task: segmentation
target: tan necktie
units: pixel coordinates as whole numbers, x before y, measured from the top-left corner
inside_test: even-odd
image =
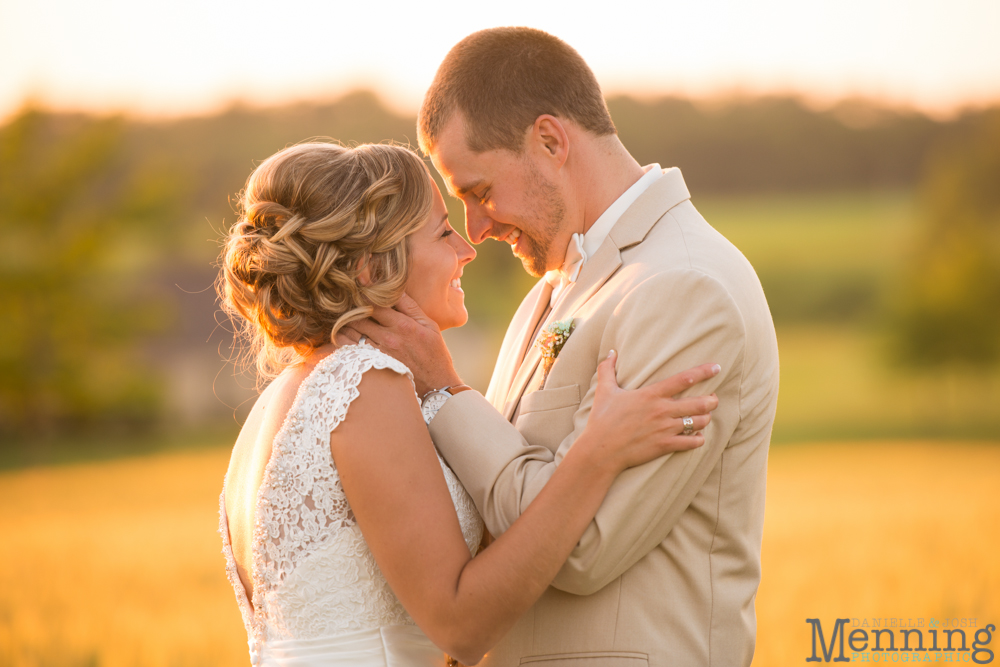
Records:
[[[550,302],[553,306],[566,291],[578,278],[581,270],[588,258],[583,246],[585,235],[578,233],[574,233],[567,248],[566,255],[562,266],[546,273],[544,279],[552,286],[553,290]]]

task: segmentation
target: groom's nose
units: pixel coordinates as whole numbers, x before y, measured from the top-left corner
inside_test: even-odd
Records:
[[[466,205],[465,209],[466,215],[466,229],[468,239],[474,244],[479,244],[490,236],[493,226],[493,220],[482,211],[481,207]]]

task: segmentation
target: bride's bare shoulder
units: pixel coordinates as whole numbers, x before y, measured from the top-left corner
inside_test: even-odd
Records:
[[[331,446],[336,450],[338,443],[365,440],[372,436],[377,438],[388,429],[393,431],[426,433],[419,402],[409,377],[389,368],[381,369],[372,368],[363,374],[357,387],[358,394],[351,403],[343,420],[331,434]]]

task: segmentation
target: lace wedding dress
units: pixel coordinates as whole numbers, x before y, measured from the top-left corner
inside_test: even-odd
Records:
[[[368,345],[342,347],[319,362],[303,383],[275,440],[257,497],[252,553],[252,605],[237,573],[230,541],[225,505],[225,488],[220,499],[220,528],[227,569],[247,631],[252,665],[310,667],[317,665],[344,664],[362,667],[443,666],[444,656],[419,629],[390,589],[366,544],[350,508],[331,455],[330,433],[345,417],[364,372],[373,369],[390,369],[413,379],[405,365]],[[482,536],[483,523],[469,496],[448,466],[439,457],[467,545],[474,555]],[[425,413],[425,422],[434,416]]]

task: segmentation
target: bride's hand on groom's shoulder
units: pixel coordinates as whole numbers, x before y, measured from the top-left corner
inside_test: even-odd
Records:
[[[711,422],[711,413],[718,405],[718,399],[714,394],[689,397],[678,397],[681,393],[700,383],[717,375],[721,369],[717,364],[703,364],[637,390],[625,390],[618,386],[615,368],[617,353],[612,350],[608,357],[598,366],[598,382],[593,406],[587,424],[588,436],[594,446],[605,451],[603,455],[619,462],[622,468],[636,466],[669,453],[688,450],[702,446],[705,440],[702,431]],[[689,419],[686,432],[685,419]]]
[[[394,308],[376,307],[371,317],[345,326],[336,336],[334,342],[339,345],[357,344],[363,336],[366,342],[405,364],[412,372],[417,393],[422,396],[430,390],[461,384],[462,380],[455,371],[452,359],[439,328],[421,309],[412,298],[405,294]]]

